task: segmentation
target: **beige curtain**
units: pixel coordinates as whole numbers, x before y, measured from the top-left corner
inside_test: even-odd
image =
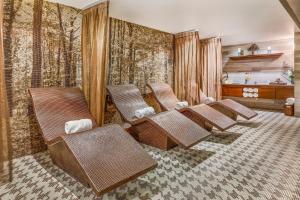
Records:
[[[92,114],[95,118],[99,126],[103,125],[104,119],[105,100],[106,94],[106,74],[108,62],[109,40],[109,17],[108,12],[109,2],[104,2],[93,7],[83,11],[82,34],[82,44],[83,68],[82,72],[83,80],[83,85],[82,85],[84,93],[89,105],[90,110]]]
[[[200,86],[202,90],[207,96],[215,98],[216,100],[220,100],[222,96],[221,91],[222,66],[222,50],[221,39],[219,38],[209,38],[211,39],[201,40],[200,43],[200,59],[201,75],[198,77],[201,77],[201,84]]]
[[[177,96],[180,100],[184,100],[188,101],[190,105],[194,104],[195,100],[199,98],[199,94],[198,90],[193,89],[195,85],[200,85],[200,78],[196,75],[200,73],[199,46],[199,36],[198,32],[189,32],[185,33],[182,33],[175,35],[175,75],[174,73],[175,78],[174,89]]]
[[[0,55],[0,118],[0,172],[0,185],[4,184],[5,183],[11,179],[11,151],[10,144],[11,146],[10,139],[10,129],[9,125],[8,108],[7,97],[5,85],[4,74],[4,60],[3,37],[3,0],[0,0]]]

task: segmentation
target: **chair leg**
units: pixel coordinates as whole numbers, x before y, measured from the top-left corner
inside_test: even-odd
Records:
[[[50,152],[50,156],[54,164],[58,166],[58,167],[62,169],[74,178],[81,182],[84,186],[89,187],[89,184],[79,165],[76,161],[74,157],[67,148],[63,142],[58,142],[56,143],[48,146],[49,152]]]
[[[213,126],[206,121],[206,120],[202,118],[197,115],[196,115],[188,110],[185,110],[182,112],[181,113],[196,123],[203,128],[204,128],[209,131],[211,131],[213,128]]]
[[[131,127],[130,132],[132,135],[136,136],[137,140],[142,143],[161,149],[166,150],[168,150],[178,145],[169,137],[168,137],[166,133],[149,122],[147,121],[145,122]]]
[[[211,106],[211,107],[222,113],[227,116],[236,121],[237,120],[237,116],[239,116],[234,112],[233,112],[221,105],[216,103],[216,104],[209,105]]]

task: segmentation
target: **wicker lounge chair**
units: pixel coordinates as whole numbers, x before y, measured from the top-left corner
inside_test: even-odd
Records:
[[[199,125],[206,128],[206,129],[211,130],[213,126],[222,131],[223,131],[235,125],[236,123],[235,121],[223,114],[208,106],[204,104],[192,106],[178,110],[180,112],[195,122]],[[159,104],[160,104],[162,110],[166,111],[175,110],[176,105],[179,101],[175,95],[172,89],[168,84],[162,83],[153,83],[148,85],[149,89],[150,88]]]
[[[235,120],[237,120],[237,116],[239,115],[248,120],[257,116],[257,113],[256,112],[241,104],[237,102],[230,99],[224,99],[222,100],[216,101],[206,104],[208,105],[222,113],[230,117]],[[205,99],[209,98],[200,90],[200,99],[199,103],[204,103]]]
[[[196,144],[211,134],[208,131],[200,127],[195,123],[186,117],[175,111],[162,112],[158,114],[140,119],[136,118],[134,114],[136,110],[148,107],[139,90],[135,85],[131,85],[108,86],[107,89],[117,109],[125,122],[131,124],[131,127],[129,131],[138,141],[155,147],[167,150],[177,145],[188,148]]]
[[[90,186],[96,194],[98,196],[115,188],[151,170],[157,166],[156,161],[152,159],[135,140],[118,125],[112,125],[99,128],[96,124],[88,110],[88,106],[79,88],[38,88],[29,90],[33,101],[34,110],[45,142],[48,146],[51,158],[54,163],[86,186]],[[88,118],[93,120],[93,130],[71,134],[66,134],[64,130],[65,122],[72,120],[84,119],[82,118]]]

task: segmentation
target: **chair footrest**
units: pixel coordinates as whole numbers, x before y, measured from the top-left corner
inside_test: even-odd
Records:
[[[194,122],[183,115],[177,111],[173,110],[175,111],[168,111],[160,113],[154,116],[148,118],[150,122],[154,123],[158,127],[160,127],[163,131],[164,129],[165,134],[169,137],[176,143],[184,147],[184,148],[188,148],[196,144],[211,134],[211,133],[199,126]]]

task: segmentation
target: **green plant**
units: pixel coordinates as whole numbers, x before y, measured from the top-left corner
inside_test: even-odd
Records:
[[[295,75],[293,70],[288,70],[288,73],[287,73],[291,83],[294,84]]]

